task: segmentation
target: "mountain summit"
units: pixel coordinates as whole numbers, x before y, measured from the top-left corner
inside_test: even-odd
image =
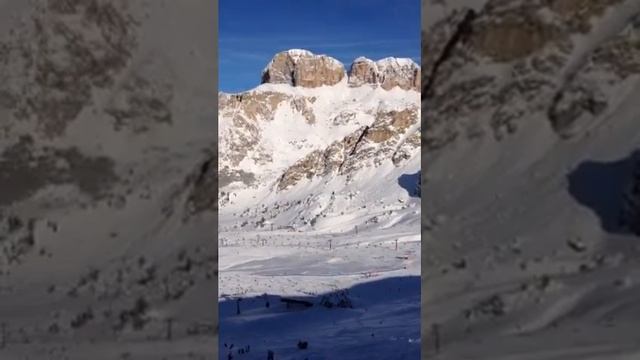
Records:
[[[386,193],[381,198],[391,197],[396,202],[401,198],[414,197],[415,184],[399,183],[399,178],[417,180],[419,171],[420,123],[419,66],[409,59],[391,58],[374,61],[361,57],[355,60],[347,74],[342,63],[328,55],[315,55],[311,51],[295,49],[276,54],[263,72],[261,85],[251,90],[237,94],[219,93],[219,168],[221,213],[247,211],[278,226],[309,226],[312,218],[323,218],[313,222],[317,227],[329,222],[332,214],[354,210],[367,201],[355,193],[367,187],[378,189],[369,193]],[[354,208],[344,207],[336,198],[327,203],[321,194],[350,193]],[[292,207],[281,203],[286,197],[298,205]],[[260,209],[256,208],[256,197],[261,197]],[[246,216],[237,224],[244,223],[251,216]]]
[[[420,91],[420,67],[413,60],[406,58],[398,58],[390,57],[382,59],[378,61],[374,61],[364,57],[359,57],[352,63],[349,75],[349,83],[354,85],[369,84],[379,84],[384,90],[389,90],[396,86],[406,90],[410,90]]]
[[[342,80],[346,76],[344,66],[337,60],[331,57],[324,55],[316,55],[306,50],[293,49],[276,54],[264,70],[262,76],[262,83],[282,83],[289,84],[293,86],[312,87],[316,87],[324,85],[334,85]]]
[[[296,49],[291,49],[276,54],[263,71],[261,83],[288,84],[292,86],[313,88],[325,85],[329,86],[336,85],[347,77],[349,85],[358,86],[366,84],[378,85],[387,91],[397,86],[405,90],[420,90],[420,68],[412,59],[390,57],[376,61],[363,57],[356,58],[347,73],[343,64],[335,58],[325,55],[317,55],[308,50]]]

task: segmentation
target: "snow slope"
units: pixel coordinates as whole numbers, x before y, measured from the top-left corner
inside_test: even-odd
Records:
[[[449,62],[461,70],[448,77],[440,76],[432,85],[434,92],[422,102],[425,109],[435,109],[424,113],[423,124],[434,124],[426,136],[441,137],[444,122],[462,129],[469,124],[477,130],[470,136],[463,135],[423,150],[424,162],[429,164],[423,192],[429,200],[424,214],[423,291],[423,352],[435,359],[636,359],[640,354],[636,333],[639,310],[638,237],[618,226],[626,188],[630,186],[640,135],[637,119],[640,84],[634,40],[637,36],[638,1],[584,2],[585,7],[605,4],[603,12],[594,11],[589,19],[590,29],[580,34],[567,33],[570,44],[558,51],[553,40],[528,54],[505,62],[478,54],[486,49],[469,49],[477,30],[456,47],[439,68],[446,73]],[[537,2],[508,1],[489,10],[493,2],[465,2],[481,10],[469,26],[479,29],[487,23],[498,24],[509,16],[536,13],[528,5],[569,29],[569,21],[556,18],[553,11]],[[455,96],[454,85],[483,76],[494,78],[465,90],[473,95],[473,118],[465,109],[459,113],[444,113],[436,100]],[[505,96],[510,80],[521,85],[533,78],[528,67],[551,54],[559,54],[557,67],[550,66],[521,95]],[[510,130],[493,137],[492,127],[498,110],[517,110],[524,109],[511,119]],[[586,96],[605,107],[578,110]],[[464,51],[469,61],[461,65]]]
[[[216,249],[211,232],[216,223],[214,205],[206,206],[207,192],[201,187],[215,175],[202,170],[202,164],[210,161],[215,148],[215,58],[209,34],[216,28],[216,16],[209,1],[193,1],[186,3],[132,1],[122,2],[47,1],[35,2],[1,0],[0,9],[3,30],[0,42],[0,117],[4,126],[0,142],[0,186],[4,190],[0,198],[0,304],[1,332],[0,359],[160,359],[216,359]],[[209,198],[215,198],[215,192],[209,188]]]

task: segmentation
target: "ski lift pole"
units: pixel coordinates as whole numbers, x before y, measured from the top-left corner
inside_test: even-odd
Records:
[[[172,318],[168,318],[167,320],[166,318],[166,339],[167,341],[171,341],[172,339],[172,330],[173,320]]]
[[[3,322],[0,326],[1,328],[1,332],[0,337],[1,335],[0,344],[0,349],[4,348],[6,347],[7,339],[7,329],[6,323]]]
[[[440,351],[440,326],[437,324],[432,324],[433,337],[434,341],[434,348],[437,355]]]

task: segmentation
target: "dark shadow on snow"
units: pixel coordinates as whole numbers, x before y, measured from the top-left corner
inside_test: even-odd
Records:
[[[409,196],[414,197],[421,198],[420,184],[421,186],[421,170],[413,174],[405,174],[401,175],[398,179],[398,184],[404,189],[408,192]]]
[[[617,234],[627,234],[631,232],[624,226],[623,217],[624,194],[632,179],[634,164],[637,164],[640,157],[640,151],[636,151],[629,156],[620,160],[612,162],[606,162],[586,161],[582,163],[568,175],[569,185],[569,193],[577,202],[593,211],[599,219],[602,227],[606,232]]]
[[[220,354],[228,354],[230,344],[235,341],[235,348],[253,343],[256,348],[266,339],[273,343],[283,342],[280,329],[285,330],[289,337],[294,334],[302,340],[309,341],[309,347],[320,354],[334,347],[330,344],[321,345],[327,340],[324,336],[327,332],[334,333],[345,332],[345,336],[354,330],[353,326],[360,317],[374,315],[381,321],[367,322],[372,334],[381,336],[389,331],[389,325],[394,323],[394,318],[401,317],[400,324],[396,323],[393,331],[400,332],[395,336],[420,336],[420,310],[421,280],[419,276],[409,276],[371,280],[346,289],[326,294],[286,297],[312,303],[311,308],[304,305],[287,307],[279,295],[270,294],[265,296],[245,297],[240,300],[240,315],[237,314],[238,302],[236,296],[219,302],[220,335],[219,346]],[[296,351],[294,342],[287,341],[287,349],[281,348],[275,354],[285,351]],[[376,349],[370,344],[361,351],[376,353]],[[342,307],[337,304],[346,297],[349,306]],[[406,351],[406,344],[403,343],[399,351]],[[328,299],[334,306],[325,306]],[[259,356],[263,355],[264,349],[260,349]],[[346,328],[340,324],[350,324]],[[240,336],[246,333],[252,336]],[[419,343],[415,350],[419,352]],[[355,322],[349,323],[350,318]],[[240,341],[247,342],[240,345]]]

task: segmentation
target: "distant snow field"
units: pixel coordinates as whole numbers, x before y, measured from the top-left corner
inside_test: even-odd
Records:
[[[321,232],[311,233],[280,230],[269,231],[227,232],[220,233],[219,264],[220,327],[220,355],[237,354],[236,349],[250,346],[250,351],[245,358],[250,359],[274,351],[278,359],[358,359],[365,350],[369,359],[418,359],[420,352],[420,237],[415,225],[382,230],[368,230],[355,234],[355,230],[343,233]],[[281,297],[306,300],[315,304],[309,308],[287,308]],[[346,307],[338,307],[342,291],[346,291],[345,298],[352,303]],[[303,351],[296,347],[299,340],[308,341],[309,347]],[[325,298],[332,299],[333,306],[322,303]],[[419,200],[413,203],[419,207]]]

